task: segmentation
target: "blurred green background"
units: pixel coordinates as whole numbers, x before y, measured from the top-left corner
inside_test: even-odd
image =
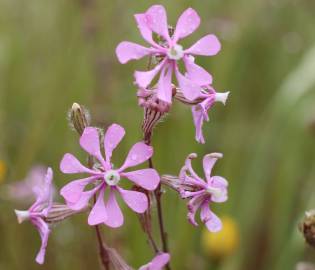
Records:
[[[188,153],[197,152],[200,159],[194,164],[202,176],[201,159],[203,154],[215,151],[224,152],[224,158],[218,162],[215,171],[230,181],[230,197],[227,203],[216,206],[213,210],[220,216],[228,216],[237,222],[239,230],[239,246],[234,252],[218,260],[211,260],[201,245],[202,226],[194,228],[186,220],[186,206],[172,190],[166,190],[164,205],[165,218],[172,258],[173,269],[212,269],[225,270],[294,269],[298,261],[315,261],[314,251],[307,247],[297,228],[305,210],[315,207],[315,0],[224,0],[175,1],[158,1],[168,9],[169,22],[174,25],[181,12],[190,6],[196,9],[202,18],[201,28],[184,44],[190,43],[208,33],[215,33],[222,41],[222,52],[213,58],[201,57],[197,61],[213,74],[215,89],[232,91],[226,107],[217,104],[210,113],[211,122],[205,125],[206,145],[198,145],[194,140],[194,130],[190,109],[180,104],[175,104],[166,120],[156,128],[153,141],[155,148],[154,160],[160,173],[178,173]],[[51,165],[55,171],[55,183],[59,188],[71,180],[71,176],[62,175],[57,167],[65,152],[72,152],[83,160],[85,155],[78,145],[78,137],[68,126],[66,115],[73,102],[84,104],[91,112],[93,125],[104,127],[113,122],[124,125],[127,135],[115,155],[122,160],[130,146],[141,138],[140,124],[143,116],[142,111],[136,104],[132,73],[145,68],[145,61],[137,61],[121,66],[115,56],[115,48],[120,41],[128,40],[144,44],[133,19],[133,14],[145,11],[155,1],[65,0],[46,1],[40,0],[0,0],[0,158],[8,166],[8,172],[0,187],[23,178],[34,164]],[[36,230],[29,224],[18,225],[13,210],[30,206],[0,198],[0,269],[78,269],[99,269],[94,231],[86,223],[86,215],[81,215],[56,226],[50,238],[45,265],[40,267],[33,261],[40,244]],[[152,254],[141,231],[137,218],[129,209],[124,209],[126,224],[115,231],[104,226],[103,233],[108,243],[118,249],[131,265],[138,266],[149,260]]]

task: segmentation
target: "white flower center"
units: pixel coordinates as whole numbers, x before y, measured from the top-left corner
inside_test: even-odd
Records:
[[[220,199],[222,197],[223,193],[220,188],[211,187],[207,187],[207,192],[212,195],[215,199]]]
[[[170,59],[174,60],[178,60],[182,58],[184,55],[184,51],[182,46],[177,44],[175,45],[168,50],[167,54],[169,58]]]
[[[14,210],[18,220],[19,225],[20,224],[25,221],[30,219],[30,215],[29,211]]]
[[[120,176],[118,172],[114,170],[110,170],[106,172],[105,171],[104,178],[105,182],[110,186],[114,186],[118,184],[120,180]]]

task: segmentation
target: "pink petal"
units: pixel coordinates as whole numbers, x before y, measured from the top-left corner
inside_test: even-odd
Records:
[[[123,138],[125,134],[125,131],[123,127],[117,124],[112,124],[107,130],[104,137],[104,144],[106,160],[107,163],[110,164],[110,161],[112,154],[113,151],[121,141]]]
[[[201,86],[212,84],[212,76],[204,69],[198,65],[195,64],[194,61],[193,61],[187,57],[185,57],[184,60],[186,71],[186,77],[190,80],[196,83]]]
[[[135,43],[126,41],[122,41],[117,47],[116,50],[116,54],[118,59],[121,64],[124,64],[131,60],[136,60],[140,59],[145,56],[151,54],[152,52],[153,51],[148,48],[144,47]]]
[[[203,122],[204,121],[203,114],[199,107],[200,106],[193,106],[192,109],[193,120],[195,127],[196,132],[195,133],[195,138],[197,142],[204,144],[205,142],[205,141],[202,130]]]
[[[105,188],[101,188],[97,200],[92,209],[89,215],[88,220],[88,224],[92,226],[95,225],[102,223],[103,223],[107,220],[108,216],[107,217],[107,212],[104,201],[104,196]]]
[[[152,261],[145,265],[139,268],[139,270],[162,270],[164,266],[168,263],[170,259],[170,255],[167,253],[161,253],[157,255],[152,259]]]
[[[143,213],[147,210],[148,206],[148,201],[147,197],[143,192],[125,190],[121,188],[117,188],[126,204],[134,211],[138,213]]]
[[[86,186],[93,181],[97,179],[97,177],[89,177],[83,179],[75,180],[69,183],[63,187],[60,191],[60,195],[63,196],[67,203],[72,204],[74,204],[79,201]]]
[[[153,149],[152,147],[147,145],[143,142],[139,142],[135,144],[134,144],[130,150],[126,159],[124,163],[120,169],[119,170],[120,172],[129,167],[132,167],[140,164],[144,162],[150,158],[153,154]]]
[[[153,39],[152,36],[152,30],[148,27],[147,22],[146,15],[144,14],[135,14],[134,16],[137,23],[138,28],[143,38],[150,44],[154,46],[158,46],[157,45]]]
[[[201,206],[203,204],[207,197],[207,196],[202,194],[200,195],[195,196],[188,202],[187,206],[189,211],[187,216],[190,223],[195,226],[198,226],[197,222],[195,220],[195,215],[197,211]]]
[[[222,177],[218,176],[213,176],[210,181],[211,183],[211,187],[218,188],[220,189],[221,196],[220,197],[214,196],[211,197],[211,200],[214,202],[221,203],[227,201],[228,197],[227,186],[228,188],[228,183],[226,179]]]
[[[89,169],[82,165],[78,159],[71,154],[70,153],[66,153],[63,158],[60,164],[60,168],[61,172],[68,174],[81,173],[94,173],[94,171]]]
[[[178,40],[183,38],[191,34],[199,27],[200,23],[200,18],[196,11],[191,8],[187,8],[181,15],[177,22],[174,35],[173,37],[173,41],[177,42]]]
[[[200,216],[203,223],[205,223],[205,224],[207,228],[210,232],[217,232],[221,230],[222,228],[222,223],[220,219],[211,211],[208,205],[208,203],[204,203],[201,208],[201,211]]]
[[[192,100],[196,99],[201,93],[201,89],[202,90],[200,86],[194,82],[190,80],[184,76],[177,70],[176,71],[176,75],[179,86],[181,89],[184,95],[187,99]]]
[[[36,219],[31,220],[32,222],[39,232],[41,240],[41,246],[39,251],[36,257],[36,262],[39,264],[43,264],[45,259],[45,255],[48,242],[49,235],[51,231],[50,230],[47,224],[40,218],[36,218]]]
[[[146,20],[147,24],[152,31],[165,38],[166,41],[170,41],[169,33],[168,32],[168,28],[167,17],[165,9],[162,5],[153,5],[145,12]]]
[[[80,142],[81,147],[88,153],[93,156],[97,158],[101,163],[104,167],[105,166],[105,162],[102,156],[100,151],[100,147],[99,134],[97,129],[92,127],[87,127],[86,129],[85,127],[83,134],[81,135]]]
[[[32,209],[36,208],[39,204],[43,204],[43,203],[47,204],[43,213],[45,216],[50,209],[52,205],[53,199],[53,187],[52,183],[53,177],[53,172],[51,168],[48,168],[42,185],[37,186],[33,187],[33,192],[35,193],[36,197],[36,202],[32,205],[30,209]]]
[[[211,178],[211,185],[215,187],[227,188],[228,186],[228,181],[224,178],[220,176],[214,176],[212,177]]]
[[[137,185],[147,190],[155,190],[160,182],[160,178],[156,170],[149,168],[145,169],[139,170],[136,171],[128,172],[121,173],[121,176],[126,177]]]
[[[163,66],[165,64],[166,60],[163,60],[162,62],[155,66],[155,68],[149,71],[136,71],[134,74],[136,84],[140,87],[145,88],[151,83],[155,76],[156,76]]]
[[[172,78],[172,73],[173,69],[171,65],[167,65],[169,66],[164,66],[164,67],[161,73],[160,78],[158,83],[157,96],[159,99],[168,103],[172,103],[172,86],[171,82]]]
[[[98,187],[89,191],[83,192],[82,192],[80,197],[78,201],[74,203],[68,202],[67,201],[67,206],[72,209],[75,210],[81,210],[88,206],[89,201],[96,192],[97,192],[98,188]]]
[[[110,190],[109,198],[107,203],[106,206],[108,219],[104,222],[107,226],[114,228],[116,228],[122,226],[124,221],[124,218],[120,208],[117,202],[115,195],[114,190]]]
[[[188,54],[198,55],[211,56],[215,55],[220,51],[221,47],[221,45],[219,41],[215,35],[208,35],[204,37],[203,37],[188,49],[184,52]]]
[[[208,182],[210,181],[211,177],[211,172],[213,167],[219,158],[221,158],[224,156],[220,153],[210,153],[212,154],[205,155],[203,159],[203,167],[206,178]]]

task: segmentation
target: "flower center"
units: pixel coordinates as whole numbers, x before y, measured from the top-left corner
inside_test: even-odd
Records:
[[[213,197],[217,199],[221,198],[223,194],[221,190],[221,189],[213,187],[207,187],[207,192],[213,196]]]
[[[177,44],[173,46],[168,50],[167,54],[169,58],[170,59],[174,60],[178,60],[182,58],[184,55],[183,47],[180,45]]]
[[[105,182],[110,186],[113,186],[118,184],[120,180],[120,176],[118,172],[114,170],[110,170],[106,172],[105,171],[104,178]]]

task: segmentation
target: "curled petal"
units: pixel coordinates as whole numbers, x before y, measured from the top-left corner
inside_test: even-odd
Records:
[[[210,153],[212,154],[205,155],[203,159],[203,166],[205,175],[208,182],[210,183],[211,176],[211,172],[213,167],[219,158],[221,158],[224,156],[220,153]]]
[[[202,194],[201,195],[193,197],[189,202],[187,206],[188,206],[188,208],[189,212],[187,216],[190,223],[195,226],[198,226],[198,224],[195,220],[195,215],[198,209],[199,209],[206,199],[207,198],[206,195]]]
[[[178,40],[183,38],[191,34],[199,27],[200,23],[200,18],[196,11],[191,8],[187,8],[181,15],[177,22],[173,38],[173,41],[177,42]]]
[[[92,226],[95,225],[102,223],[104,223],[107,219],[108,218],[106,209],[104,201],[104,196],[105,188],[101,188],[97,200],[90,213],[88,219],[88,224]]]
[[[169,33],[168,32],[168,28],[167,17],[165,8],[161,5],[153,5],[145,12],[146,20],[147,24],[152,31],[163,37],[166,41],[170,41]]]
[[[107,130],[104,137],[104,144],[106,160],[107,164],[110,164],[110,161],[112,154],[113,151],[121,141],[123,138],[125,134],[125,131],[123,127],[117,124],[112,124]]]
[[[203,223],[205,223],[205,224],[207,228],[210,232],[217,232],[221,230],[222,228],[222,223],[220,219],[211,211],[208,205],[208,203],[204,203],[201,208],[200,216]]]
[[[118,59],[121,64],[124,64],[131,60],[136,60],[140,59],[145,56],[150,54],[153,52],[148,48],[144,47],[135,43],[126,41],[122,41],[117,47],[116,50],[116,54]]]
[[[133,182],[137,185],[147,190],[155,190],[160,182],[160,178],[156,170],[149,168],[145,169],[139,170],[136,171],[128,172],[121,173],[122,176],[127,178]]]
[[[177,69],[175,73],[176,75],[179,86],[183,93],[185,97],[189,100],[193,100],[197,98],[201,93],[201,87],[193,81],[190,80],[181,74]]]
[[[39,251],[37,254],[36,258],[36,262],[39,264],[43,264],[45,259],[45,255],[48,242],[49,235],[51,231],[50,230],[47,223],[46,223],[40,218],[35,218],[37,219],[33,219],[32,222],[39,232],[41,240],[41,246]]]
[[[192,107],[193,122],[194,122],[196,132],[195,133],[195,138],[198,143],[200,143],[204,144],[205,142],[205,141],[202,130],[203,124],[203,123],[205,120],[204,115],[199,106],[197,105],[196,105]]]
[[[95,173],[94,171],[89,169],[82,165],[78,159],[71,154],[70,153],[66,153],[63,158],[60,164],[60,171],[66,174],[83,173]]]
[[[172,73],[173,69],[171,65],[167,66],[164,66],[163,70],[162,70],[158,84],[157,95],[158,98],[163,101],[169,104],[172,103],[172,82],[171,84],[172,77]]]
[[[106,167],[105,161],[104,160],[101,154],[100,149],[100,145],[99,134],[97,129],[92,127],[89,127],[85,128],[83,133],[80,138],[80,144],[83,149],[88,153],[98,159],[103,166]]]
[[[162,61],[151,70],[149,71],[136,71],[134,74],[136,84],[140,87],[145,88],[151,83],[154,78],[159,72],[165,63],[166,61],[166,59]]]
[[[123,165],[122,166],[119,170],[120,172],[129,167],[132,167],[140,164],[144,162],[150,158],[153,154],[153,149],[151,146],[147,145],[143,142],[139,142],[132,146],[132,147],[129,152],[127,157]]]
[[[124,218],[120,208],[117,202],[113,188],[112,190],[111,188],[108,200],[106,205],[107,215],[108,217],[104,223],[108,226],[114,228],[121,227],[124,221]]]
[[[148,201],[147,197],[144,193],[136,191],[125,190],[121,188],[118,188],[118,190],[126,204],[134,211],[138,213],[143,213],[147,210],[148,206]]]
[[[186,77],[190,80],[196,83],[201,86],[212,84],[212,76],[204,69],[198,65],[193,62],[195,61],[193,61],[187,57],[185,57],[184,60],[185,65],[186,69]]]
[[[211,35],[211,34],[202,38],[193,45],[188,49],[184,52],[187,54],[199,55],[210,56],[216,55],[220,50],[221,49],[221,45],[218,39],[215,35]]]

